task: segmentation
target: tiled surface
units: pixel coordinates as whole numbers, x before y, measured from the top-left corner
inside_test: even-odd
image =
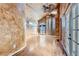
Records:
[[[16,54],[14,55],[21,56],[64,56],[64,54],[62,50],[59,46],[57,42],[56,41],[57,36],[56,38],[56,36],[48,35],[34,35],[30,37],[26,43],[27,45],[24,50],[23,50]]]

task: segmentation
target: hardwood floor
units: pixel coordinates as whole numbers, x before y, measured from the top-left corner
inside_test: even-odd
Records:
[[[58,38],[56,36],[48,35],[37,35],[39,36],[33,35],[34,36],[30,37],[26,43],[27,44],[24,50],[21,51],[14,55],[15,56],[64,56],[65,55],[62,50],[58,44],[56,40]]]

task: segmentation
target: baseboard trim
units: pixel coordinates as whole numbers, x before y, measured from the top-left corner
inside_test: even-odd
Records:
[[[67,57],[68,55],[62,43],[60,43],[61,47],[61,48],[64,52]]]
[[[7,56],[12,56],[17,53],[24,49],[26,46],[26,42],[23,47],[13,53],[11,53]]]

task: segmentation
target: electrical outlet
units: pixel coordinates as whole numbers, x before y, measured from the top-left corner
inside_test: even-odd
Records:
[[[13,44],[13,48],[16,48],[16,44]]]

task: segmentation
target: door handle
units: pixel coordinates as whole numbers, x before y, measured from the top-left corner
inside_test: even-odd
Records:
[[[68,35],[71,36],[71,34]]]
[[[69,34],[69,38],[67,39],[71,40],[71,34]]]
[[[71,40],[71,38],[67,38],[70,40]]]

